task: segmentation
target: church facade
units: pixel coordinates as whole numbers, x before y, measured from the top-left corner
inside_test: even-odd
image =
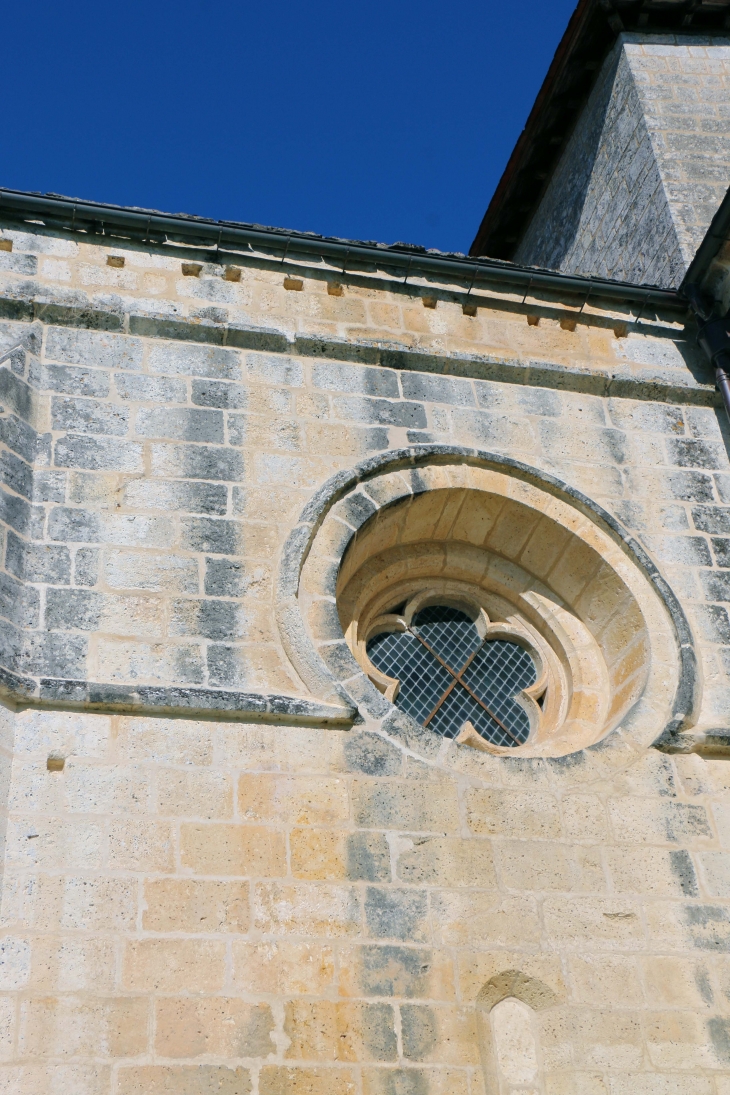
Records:
[[[580,3],[468,257],[0,190],[0,810],[3,822],[0,958],[0,1093],[8,1095],[730,1095],[730,425],[722,399],[730,289],[729,3]]]

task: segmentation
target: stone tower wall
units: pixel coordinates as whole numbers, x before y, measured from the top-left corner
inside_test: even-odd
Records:
[[[639,283],[678,286],[730,184],[730,144],[726,133],[730,106],[730,47],[725,40],[622,35],[607,60],[557,169],[515,255],[515,261],[562,271]]]

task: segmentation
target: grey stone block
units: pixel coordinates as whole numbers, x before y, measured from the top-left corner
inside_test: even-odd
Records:
[[[90,587],[96,585],[98,581],[100,558],[100,550],[93,548],[80,548],[75,552],[74,563],[74,582],[75,586]]]
[[[181,546],[186,549],[224,555],[243,554],[243,524],[235,521],[204,517],[197,518],[183,518],[181,522]]]
[[[391,878],[390,855],[389,847],[384,834],[355,832],[348,835],[346,855],[347,877],[350,881],[389,882]]]
[[[246,680],[246,675],[241,648],[220,644],[210,644],[207,649],[207,659],[208,677],[210,685],[226,688],[235,688],[245,686]]]
[[[718,506],[697,506],[692,508],[692,517],[696,530],[712,534],[730,534],[730,509]]]
[[[36,505],[31,505],[31,516],[28,535],[31,540],[41,540],[45,538],[45,533],[46,511],[44,506]]]
[[[685,431],[685,409],[659,403],[639,403],[633,400],[609,399],[608,404],[609,415],[614,425],[624,430],[637,430],[665,434],[673,436],[683,435]]]
[[[56,397],[51,401],[53,430],[116,436],[125,436],[129,428],[129,409],[115,404],[89,399]]]
[[[71,564],[70,552],[66,546],[38,543],[28,543],[12,533],[8,533],[6,549],[6,568],[18,578],[22,578],[29,582],[46,583],[54,585],[66,585],[70,582]]]
[[[48,534],[52,540],[63,542],[96,543],[102,541],[102,521],[100,515],[86,510],[69,507],[56,507],[50,512],[48,520]]]
[[[243,629],[241,625],[241,607],[233,601],[210,599],[183,599],[173,601],[170,606],[169,634],[177,636],[198,636],[218,642],[231,640],[242,637]]]
[[[351,396],[333,398],[333,410],[334,416],[345,420],[398,426],[416,429],[425,428],[427,424],[426,413],[422,404],[408,401],[396,401]]]
[[[193,482],[170,482],[155,480],[142,479],[126,482],[124,489],[124,504],[131,509],[179,511],[224,516],[228,506],[228,488],[223,483]]]
[[[70,434],[56,442],[54,456],[56,466],[94,470],[107,470],[123,472],[142,472],[144,468],[142,445],[132,442],[103,437]]]
[[[110,391],[110,376],[108,372],[101,369],[76,367],[69,365],[60,365],[47,364],[39,372],[38,385],[41,390],[48,390],[70,395],[102,398],[108,396]]]
[[[64,502],[66,495],[66,483],[67,473],[59,471],[36,471],[33,476],[33,499],[35,503],[54,502]]]
[[[728,460],[727,455],[722,444],[701,440],[672,438],[665,441],[670,463],[682,467],[692,467],[710,470],[726,468]]]
[[[174,440],[220,444],[224,442],[224,426],[222,412],[214,410],[202,410],[185,408],[175,409],[142,409],[138,411],[135,423],[135,429],[138,436],[157,439],[168,438]]]
[[[49,631],[60,631],[76,630],[93,631],[98,630],[104,603],[104,594],[82,589],[67,589],[49,588],[46,595],[45,624]]]
[[[149,370],[153,373],[172,376],[179,375],[184,376],[207,377],[214,379],[241,380],[242,376],[239,353],[235,350],[213,346],[197,345],[186,343],[168,343],[152,346],[149,356]]]
[[[403,755],[401,751],[384,739],[371,733],[362,732],[348,737],[343,748],[346,769],[348,770],[374,776],[397,775],[402,771]]]
[[[434,1009],[429,1006],[407,1004],[402,1006],[401,1017],[403,1054],[406,1059],[418,1061],[427,1060],[437,1046],[439,1041],[438,1021]]]
[[[476,403],[471,382],[460,378],[441,376],[419,373],[404,373],[401,377],[404,398],[413,400],[451,404],[458,406],[475,407]]]
[[[25,637],[17,663],[17,670],[33,676],[41,676],[83,679],[86,675],[86,663],[88,640],[85,636],[62,633],[38,633]]]
[[[0,401],[7,408],[13,411],[26,421],[31,420],[34,401],[32,390],[27,383],[14,373],[7,364],[0,366]],[[21,362],[20,367],[21,374],[25,369]],[[15,368],[15,359],[11,359],[11,363]]]
[[[714,491],[711,477],[700,472],[671,472],[667,477],[667,483],[673,497],[678,500],[700,502],[714,502]]]
[[[209,380],[193,380],[192,385],[192,403],[201,406],[229,409],[245,409],[248,405],[248,391],[243,385],[233,383]]]
[[[401,889],[391,886],[386,888],[367,887],[365,899],[365,917],[367,929],[370,936],[376,938],[389,938],[403,941],[422,942],[427,939],[427,893],[421,890],[409,889]]]
[[[246,357],[245,371],[247,380],[287,387],[301,387],[304,382],[304,373],[303,366],[298,362],[287,356],[267,354],[249,353]]]
[[[152,446],[152,466],[154,475],[217,481],[240,481],[244,476],[244,463],[242,454],[229,448],[198,445],[163,445],[157,444]]]
[[[26,461],[32,463],[35,459],[38,440],[38,434],[31,426],[13,414],[6,417],[0,416],[0,441]]]
[[[682,536],[647,537],[647,544],[660,562],[688,566],[696,566],[707,567],[712,566],[712,559],[708,542],[702,537]]]
[[[143,344],[141,340],[118,334],[78,329],[51,327],[48,331],[46,342],[46,360],[111,369],[137,370],[141,368],[143,353]]]
[[[5,669],[18,670],[20,655],[23,639],[22,632],[10,622],[6,609],[9,601],[5,588],[6,584],[4,580],[5,576],[0,575],[0,616],[6,617],[0,626],[0,665]]]
[[[323,390],[398,399],[400,395],[397,372],[393,370],[337,362],[326,363],[318,363],[312,366],[312,380],[315,387]]]
[[[12,490],[30,500],[33,493],[33,473],[31,467],[19,457],[4,449],[0,454],[0,480]]]
[[[702,639],[708,642],[730,645],[730,616],[727,609],[719,605],[693,604],[691,610],[697,628]]]
[[[394,945],[372,945],[360,946],[355,953],[359,982],[364,995],[369,996],[415,998],[429,997],[431,990],[431,978],[434,965],[434,955],[430,949],[421,947],[405,947]]]
[[[114,384],[117,392],[122,399],[139,402],[149,402],[161,404],[187,404],[187,389],[185,381],[162,377],[117,373],[114,378]]]
[[[40,598],[37,590],[24,586],[9,574],[0,572],[0,614],[21,629],[37,628],[39,624],[40,612]],[[19,651],[19,645],[13,638],[13,648]],[[0,626],[0,637],[4,628]],[[6,660],[3,664],[9,664]]]
[[[31,507],[27,501],[0,488],[0,522],[3,522],[19,533],[24,534],[29,531],[31,519]]]
[[[205,558],[205,576],[204,585],[206,595],[216,597],[241,597],[246,595],[252,588],[260,582],[259,568],[252,567],[250,563],[241,559],[211,558]]]
[[[0,254],[0,271],[27,276],[34,276],[37,274],[38,262],[36,255],[2,251]]]
[[[712,547],[717,566],[725,568],[730,568],[730,538],[712,538]]]
[[[730,572],[704,571],[700,573],[700,579],[706,599],[709,601],[726,602],[730,602]]]

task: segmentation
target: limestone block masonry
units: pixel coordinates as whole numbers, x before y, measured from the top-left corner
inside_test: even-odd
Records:
[[[340,268],[298,254],[228,253],[5,223],[0,252],[0,686],[0,805],[4,816],[0,957],[0,1094],[5,1095],[479,1095],[730,1095],[730,486],[729,435],[711,381],[680,313],[499,284],[474,291],[469,272],[445,282]],[[502,594],[563,619],[565,659],[554,662],[555,704],[571,692],[585,736],[544,755],[493,755],[424,730],[381,695],[354,663],[337,614],[337,574],[363,573],[368,521],[402,544],[418,519],[413,541],[448,543],[443,558],[476,585],[490,576],[474,562],[482,549],[498,560]],[[590,738],[592,689],[580,690],[576,665],[605,673],[605,736]],[[455,522],[467,492],[480,488],[499,500],[463,510],[464,530]],[[434,531],[448,510],[411,501],[442,489],[455,520]],[[581,658],[568,618],[601,658]],[[362,549],[340,570],[349,543]]]

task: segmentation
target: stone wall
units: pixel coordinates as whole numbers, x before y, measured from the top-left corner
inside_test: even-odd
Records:
[[[587,105],[515,255],[516,261],[548,268],[639,283],[678,286],[724,196],[730,179],[730,144],[726,135],[729,104],[730,48],[726,40],[643,36],[624,33],[604,65]]]
[[[621,735],[585,756],[507,760],[411,734],[389,718],[355,722],[310,690],[287,657],[272,609],[281,552],[302,511],[325,481],[370,456],[417,444],[469,446],[524,461],[602,505],[648,552],[688,613],[700,662],[701,703],[687,748],[726,729],[730,698],[730,475],[726,427],[701,359],[676,318],[542,296],[476,293],[477,316],[463,313],[468,284],[396,284],[374,274],[345,276],[293,256],[286,269],[264,257],[231,256],[182,273],[195,254],[6,228],[13,252],[0,252],[0,351],[22,344],[2,368],[3,664],[3,756],[12,757],[0,949],[1,1091],[18,1095],[241,1095],[478,1095],[512,1083],[492,1045],[489,1006],[514,995],[533,1011],[541,1094],[726,1095],[730,1076],[730,803],[725,760],[642,749],[622,755]]]

